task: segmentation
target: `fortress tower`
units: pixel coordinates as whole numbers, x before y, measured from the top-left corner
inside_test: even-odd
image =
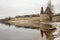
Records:
[[[40,22],[44,22],[48,22],[52,21],[52,16],[53,14],[51,8],[52,7],[51,4],[51,0],[49,0],[49,2],[47,6],[45,11],[44,12],[43,7],[41,7],[40,20]],[[52,39],[48,39],[49,38],[53,35],[48,34],[52,32],[50,32],[51,28],[50,30],[51,27],[53,30],[53,26],[51,25],[43,24],[41,23],[40,26],[41,35],[43,38],[43,33],[45,33],[47,37],[47,39],[48,40],[53,40],[53,37]]]
[[[45,11],[44,11],[42,6],[41,8],[40,19],[40,21],[47,22],[52,21],[52,16],[53,14],[51,8],[52,8],[51,1],[52,0],[49,0],[49,2]]]

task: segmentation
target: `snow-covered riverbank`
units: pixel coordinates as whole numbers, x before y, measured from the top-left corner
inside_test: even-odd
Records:
[[[54,35],[56,35],[54,37],[56,38],[53,40],[60,40],[60,22],[56,22],[54,23],[50,23],[57,28],[53,34]]]

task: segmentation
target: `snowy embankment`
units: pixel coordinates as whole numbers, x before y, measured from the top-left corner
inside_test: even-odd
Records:
[[[57,28],[53,34],[55,38],[54,40],[60,40],[60,22],[53,22],[55,23],[50,23]]]

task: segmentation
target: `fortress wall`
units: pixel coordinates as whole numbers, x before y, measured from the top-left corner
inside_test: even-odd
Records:
[[[60,16],[54,16],[53,18],[52,16],[52,21],[56,22],[60,22]]]
[[[45,21],[46,22],[50,21],[50,19],[49,14],[40,14],[40,21]]]

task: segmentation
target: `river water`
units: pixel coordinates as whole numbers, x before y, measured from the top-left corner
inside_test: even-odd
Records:
[[[35,29],[23,28],[24,27],[20,28],[19,28],[13,25],[10,26],[3,24],[0,23],[0,40],[46,40],[46,38],[45,34],[43,38],[42,39],[40,32],[40,30]],[[51,35],[55,35],[54,38],[55,36],[54,40],[60,40],[60,23],[53,23],[51,24],[57,28],[53,34]]]
[[[42,39],[40,32],[40,30],[34,29],[22,28],[16,28],[14,25],[8,26],[4,24],[0,24],[0,40],[46,40],[46,39],[45,35]]]

